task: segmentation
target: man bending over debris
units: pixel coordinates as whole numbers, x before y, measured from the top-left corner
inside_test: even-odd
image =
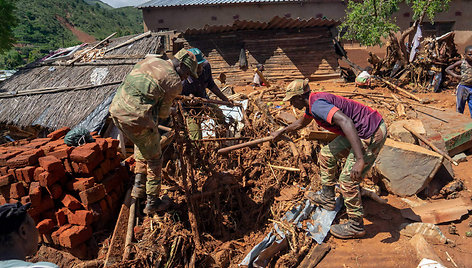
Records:
[[[321,149],[319,156],[322,190],[320,194],[312,192],[306,194],[308,198],[327,210],[335,210],[335,191],[337,162],[346,156],[346,161],[338,179],[349,219],[348,223],[333,225],[330,231],[337,238],[355,238],[365,236],[363,221],[363,210],[359,185],[362,178],[373,164],[381,148],[385,142],[387,134],[387,129],[382,117],[378,112],[369,107],[352,100],[325,92],[311,92],[307,80],[296,79],[287,86],[285,101],[289,100],[296,109],[305,109],[305,115],[287,127],[272,133],[275,140],[281,137],[284,133],[300,129],[306,126],[314,119],[322,127],[340,135]]]
[[[371,79],[372,81],[371,75],[373,70],[372,67],[368,66],[356,77],[355,82],[356,87],[366,87],[370,88],[371,86]]]
[[[230,101],[221,91],[214,81],[212,76],[211,65],[204,57],[202,52],[197,48],[192,48],[187,50],[195,55],[198,63],[197,73],[199,78],[189,77],[182,82],[183,86],[182,95],[209,99],[206,91],[207,87],[210,90],[223,101]],[[202,132],[200,122],[190,116],[187,117],[187,123],[191,140],[198,140],[202,138]],[[213,116],[216,117],[219,124],[224,124],[225,120],[223,113],[216,105],[208,105],[211,109]],[[201,110],[198,108],[191,109],[187,107],[187,111],[192,114],[196,114]]]
[[[463,114],[465,108],[465,104],[468,103],[469,109],[470,114],[472,119],[472,45],[465,47],[465,54],[463,60],[458,61],[446,68],[446,72],[450,75],[460,80],[459,84],[456,91],[456,108],[457,112]],[[456,74],[453,70],[460,65],[460,75]]]
[[[136,198],[144,198],[147,194],[147,201],[144,211],[147,215],[166,209],[170,203],[160,199],[161,175],[162,163],[160,143],[160,135],[157,127],[158,121],[169,117],[173,101],[182,91],[181,81],[185,80],[191,74],[197,77],[197,63],[195,55],[183,49],[176,54],[172,60],[164,60],[150,55],[142,61],[137,63],[119,87],[110,107],[110,114],[114,123],[134,144],[134,156],[136,160],[135,175],[135,183],[131,195]]]
[[[30,267],[39,268],[58,268],[58,266],[52,263],[46,262],[30,263],[25,261],[26,257],[36,254],[38,247],[38,231],[36,228],[34,220],[28,215],[27,210],[31,205],[31,203],[23,205],[19,202],[15,204],[6,204],[0,207],[0,267],[5,268],[21,267],[24,268]]]

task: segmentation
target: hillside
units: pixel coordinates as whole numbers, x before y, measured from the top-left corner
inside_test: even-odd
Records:
[[[114,8],[98,0],[19,0],[16,3],[16,15],[18,19],[18,24],[14,31],[17,42],[15,48],[0,57],[0,69],[11,69],[23,64],[31,62],[46,55],[52,50],[62,47],[67,47],[90,41],[103,39],[113,32],[117,32],[116,37],[143,32],[142,12],[134,7]]]

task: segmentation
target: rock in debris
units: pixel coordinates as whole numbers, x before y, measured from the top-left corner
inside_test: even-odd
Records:
[[[456,155],[453,157],[453,161],[454,160],[458,163],[467,161],[466,157],[468,156],[464,153],[461,153]]]
[[[391,137],[396,140],[408,143],[417,144],[418,144],[418,142],[417,138],[413,136],[410,132],[402,126],[406,125],[418,133],[422,135],[426,135],[426,131],[423,124],[421,120],[400,120],[394,122],[389,126],[388,130],[390,137]]]
[[[443,244],[447,243],[447,239],[441,231],[437,225],[430,223],[414,222],[416,223],[403,223],[400,227],[400,234],[408,237],[412,237],[416,234],[421,234],[429,243],[436,244]]]
[[[387,139],[376,160],[375,168],[382,177],[382,180],[388,191],[399,196],[411,196],[421,191],[427,186],[441,166],[443,156],[435,152],[413,144],[395,141],[391,139]]]

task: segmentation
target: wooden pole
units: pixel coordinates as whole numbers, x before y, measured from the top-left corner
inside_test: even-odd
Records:
[[[223,148],[218,150],[218,154],[223,154],[228,153],[232,151],[247,147],[270,141],[274,140],[272,136],[268,136],[263,138],[262,138],[247,142],[231,146]]]
[[[105,51],[104,53],[106,53],[113,50],[129,44],[134,42],[138,40],[148,36],[151,35],[151,31],[149,31],[142,34],[128,40],[124,42],[106,50]]]
[[[415,131],[409,127],[405,125],[403,127],[410,132],[419,139],[429,146],[436,152],[440,154],[445,157],[445,158],[456,166],[458,165],[458,163],[452,159],[449,155],[438,148],[431,142]]]
[[[122,260],[125,261],[129,259],[129,257],[131,249],[131,243],[133,236],[135,219],[136,205],[136,199],[132,196],[129,214],[127,231],[125,243],[125,246]]]
[[[267,164],[271,167],[276,169],[280,169],[289,171],[300,172],[301,170],[299,168],[287,167],[275,165],[269,164]]]
[[[75,58],[68,62],[68,64],[72,64],[82,58],[85,54],[101,45],[102,44],[115,35],[118,32],[114,32],[114,33],[110,35],[92,47],[92,48],[84,50],[83,52],[79,54],[79,56]]]
[[[373,77],[385,83],[392,88],[401,92],[413,99],[419,101],[417,102],[422,102],[422,99],[421,99],[415,95],[409,92],[394,84],[387,80],[380,77],[377,77],[375,76]]]

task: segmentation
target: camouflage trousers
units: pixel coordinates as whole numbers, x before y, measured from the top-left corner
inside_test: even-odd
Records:
[[[161,187],[161,180],[162,162],[160,142],[160,135],[158,131],[157,126],[153,128],[145,127],[147,128],[141,127],[131,126],[112,117],[114,123],[123,133],[126,137],[134,143],[134,157],[136,161],[135,174],[141,173],[146,175],[147,179],[146,184],[146,195],[159,195]]]
[[[202,134],[201,123],[202,119],[201,116],[194,115],[192,110],[190,110],[186,112],[188,116],[187,116],[186,120],[190,138],[192,140],[198,140],[202,139]],[[216,105],[207,104],[209,105],[207,105],[210,109],[208,115],[208,116],[212,118],[216,118],[216,123],[220,125],[224,125],[225,123],[225,117],[221,109]]]
[[[384,144],[387,136],[387,129],[386,124],[382,120],[378,128],[370,139],[361,140],[364,148],[364,160],[366,165],[358,182],[351,179],[350,175],[352,168],[356,161],[354,155],[351,145],[347,138],[343,136],[339,136],[321,149],[319,156],[321,179],[321,184],[325,186],[334,186],[336,183],[336,178],[337,162],[345,157],[346,160],[339,177],[339,181],[340,187],[347,213],[351,217],[363,217],[363,210],[360,189],[360,182],[367,172],[372,166],[380,150]]]

